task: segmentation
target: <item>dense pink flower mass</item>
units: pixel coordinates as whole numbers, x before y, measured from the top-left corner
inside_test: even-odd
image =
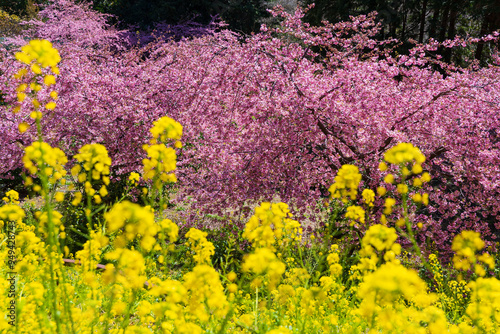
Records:
[[[490,67],[459,69],[443,64],[427,55],[438,47],[437,43],[415,46],[410,55],[396,55],[388,50],[396,41],[379,42],[372,38],[378,30],[374,15],[355,17],[349,22],[311,27],[301,21],[303,11],[290,15],[278,10],[273,14],[283,17],[282,25],[275,29],[263,27],[262,32],[244,39],[228,30],[211,30],[210,34],[178,41],[159,39],[146,45],[130,46],[126,32],[116,30],[106,24],[106,17],[69,0],[56,0],[39,13],[43,21],[33,21],[25,37],[50,39],[60,51],[62,60],[56,88],[59,93],[57,108],[41,120],[48,140],[71,156],[85,143],[101,143],[108,148],[116,174],[138,170],[144,154],[141,147],[148,139],[148,129],[154,121],[165,114],[183,124],[185,145],[180,154],[177,174],[185,193],[195,197],[197,208],[213,212],[229,207],[239,207],[248,199],[269,198],[278,193],[283,201],[296,200],[299,206],[312,203],[326,192],[340,166],[347,163],[357,165],[363,175],[364,186],[375,190],[381,181],[377,167],[384,151],[400,142],[409,142],[419,147],[427,158],[423,166],[433,177],[429,207],[417,218],[424,222],[423,232],[441,248],[461,229],[474,229],[493,241],[500,237],[500,71],[498,60]],[[22,146],[29,145],[35,138],[34,129],[20,135],[16,125],[29,119],[29,105],[23,105],[22,111],[14,115],[8,107],[2,106],[0,172],[4,173],[21,165]],[[15,101],[15,83],[12,76],[17,70],[12,51],[3,49],[1,55],[2,88],[8,102]],[[474,42],[458,39],[443,44],[448,48]],[[26,41],[18,39],[8,42],[23,45]]]

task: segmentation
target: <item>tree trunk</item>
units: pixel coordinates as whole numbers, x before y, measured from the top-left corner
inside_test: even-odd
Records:
[[[450,13],[450,17],[449,24],[447,39],[452,39],[455,37],[456,33],[456,29],[457,9],[453,8]],[[452,48],[447,48],[444,53],[444,61],[448,63],[451,61],[452,52]]]
[[[425,22],[427,6],[428,0],[423,0],[422,6],[422,10],[420,18],[420,23],[419,40],[418,38],[419,43],[423,43],[424,34],[425,30]]]

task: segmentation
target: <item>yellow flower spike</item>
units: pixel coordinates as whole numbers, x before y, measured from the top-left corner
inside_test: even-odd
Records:
[[[328,190],[331,194],[331,198],[336,198],[341,200],[346,204],[350,198],[350,200],[355,200],[357,195],[357,189],[362,178],[358,168],[353,165],[343,165],[339,170],[335,178],[333,183]]]
[[[180,141],[176,141],[174,144],[174,147],[178,149],[182,148],[182,143]]]
[[[54,74],[59,75],[60,73],[60,71],[58,67],[57,66],[53,66],[51,69]]]
[[[40,104],[37,99],[33,99],[32,102],[32,103],[35,108],[39,108],[40,106]]]
[[[349,225],[353,226],[355,222],[365,223],[365,211],[359,206],[353,206],[355,205],[347,207],[346,215],[345,216],[346,218],[351,220],[351,224]]]
[[[81,201],[83,196],[82,193],[78,192],[74,193],[74,198],[72,202],[70,203],[74,206],[78,206],[79,205]]]
[[[412,195],[412,198],[414,202],[418,203],[422,202],[422,195],[419,193],[414,193],[416,194]]]
[[[59,99],[58,98],[58,94],[57,91],[51,91],[50,96],[52,98],[55,100]]]
[[[159,137],[161,141],[164,142],[168,139],[179,140],[182,136],[182,129],[183,131],[182,125],[171,118],[166,116],[159,119],[153,123],[153,126],[150,130],[152,137],[158,139]]]
[[[23,122],[18,125],[18,129],[20,133],[24,133],[25,132],[29,129],[30,125],[27,123]]]
[[[382,171],[386,171],[388,167],[386,163],[384,162],[380,162],[379,165],[379,170]]]
[[[425,157],[417,147],[415,147],[410,143],[400,143],[387,151],[384,155],[384,160],[392,164],[402,164],[410,162],[414,160],[420,164],[425,162]]]
[[[20,113],[21,107],[22,106],[18,105],[12,108],[12,112],[13,114],[17,114],[19,111]]]
[[[128,178],[132,185],[136,186],[140,180],[140,176],[139,174],[135,172],[131,172],[130,176],[128,177],[130,178]]]
[[[81,166],[80,165],[76,165],[71,168],[71,174],[73,177],[77,177],[81,170]]]

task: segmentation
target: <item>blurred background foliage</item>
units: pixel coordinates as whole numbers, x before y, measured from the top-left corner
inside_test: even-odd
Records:
[[[410,40],[425,42],[432,38],[441,41],[458,35],[462,36],[479,37],[500,29],[500,1],[496,0],[306,0],[299,1],[295,0],[93,0],[93,8],[101,12],[113,14],[118,18],[114,23],[122,26],[135,25],[142,29],[151,27],[153,23],[161,22],[176,24],[191,21],[206,24],[218,17],[227,23],[229,29],[244,34],[258,32],[262,23],[275,24],[267,10],[276,5],[281,5],[289,12],[293,11],[297,5],[306,6],[314,2],[315,6],[306,15],[306,21],[315,25],[320,24],[323,19],[335,23],[356,15],[369,13],[375,11],[379,13],[379,17],[382,22],[382,28],[378,37],[381,39],[396,38],[403,42],[397,51],[403,52],[411,46]],[[0,9],[12,16],[23,18],[36,16],[37,4],[43,4],[50,0],[0,0]],[[446,61],[459,63],[463,57],[484,60],[494,46],[490,44],[480,44],[473,50],[452,51],[448,49],[439,51]],[[5,36],[13,33],[12,18],[1,17],[0,35]]]

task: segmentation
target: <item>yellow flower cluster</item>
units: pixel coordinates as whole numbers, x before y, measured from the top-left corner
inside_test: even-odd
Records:
[[[28,169],[31,174],[37,174],[43,178],[48,178],[48,181],[54,184],[60,179],[63,184],[65,183],[63,178],[66,174],[64,166],[67,162],[67,158],[63,151],[58,148],[53,148],[48,144],[44,142],[34,142],[32,145],[25,148],[25,153],[22,160],[26,169]],[[32,179],[28,177],[26,181],[26,185],[32,185]],[[40,186],[34,186],[33,188],[36,192],[41,190]]]
[[[116,248],[121,248],[125,247],[126,243],[133,240],[137,237],[140,238],[140,246],[146,251],[150,251],[156,243],[156,235],[160,230],[160,226],[154,221],[154,215],[151,210],[134,203],[124,201],[114,205],[109,212],[105,213],[104,217],[107,223],[109,231],[112,233],[118,231],[117,236],[114,242]]]
[[[154,122],[153,126],[150,130],[153,137],[151,141],[151,145],[144,145],[143,148],[146,151],[148,158],[143,159],[143,176],[146,181],[154,179],[153,187],[161,190],[162,182],[171,183],[177,182],[177,178],[173,172],[176,168],[177,156],[175,151],[172,147],[168,147],[164,144],[169,140],[179,140],[182,135],[182,126],[174,120],[165,116]],[[183,145],[178,141],[174,145],[177,149]]]
[[[2,199],[5,203],[19,204],[19,194],[17,191],[13,190],[8,190],[5,195]]]
[[[52,67],[54,72],[58,72],[55,68],[61,60],[58,50],[53,47],[51,42],[47,40],[31,40],[28,45],[26,45],[21,48],[21,52],[15,54],[16,59],[21,62],[28,65],[32,64],[32,71],[36,74],[40,74],[41,72],[39,69],[40,66],[44,68]]]
[[[384,180],[395,193],[399,194],[404,202],[408,198],[412,199],[414,203],[428,205],[429,203],[429,194],[416,192],[410,194],[411,190],[409,186],[410,185],[416,188],[422,187],[423,183],[431,181],[429,173],[425,172],[419,177],[423,170],[421,164],[425,162],[425,157],[419,149],[410,143],[400,143],[387,151],[384,155],[384,161],[379,164],[379,168],[382,172],[388,170],[388,166],[386,162],[390,164],[396,165],[399,170],[399,176],[394,174],[389,173],[385,175]],[[387,224],[387,216],[393,213],[392,207],[396,204],[396,198],[388,197],[385,201],[383,214],[380,219],[381,224]],[[387,189],[381,186],[377,188],[377,193],[381,196],[387,195]],[[406,222],[400,218],[396,224],[402,227]],[[407,182],[414,178],[411,183]]]
[[[398,237],[395,229],[379,224],[370,226],[361,241],[361,249],[359,254],[361,255],[360,263],[352,267],[351,269],[360,271],[361,274],[367,273],[376,269],[377,265],[383,262],[399,264],[401,262],[395,257],[401,253],[401,246],[397,243],[395,243]]]
[[[415,160],[418,164],[425,162],[425,157],[418,148],[414,146],[410,143],[400,143],[387,151],[384,155],[384,160],[392,164],[397,164],[395,165],[410,163]]]
[[[367,319],[373,319],[378,313],[380,318],[384,312],[383,308],[396,309],[396,310],[406,302],[410,302],[416,306],[421,307],[426,307],[431,305],[436,299],[435,295],[427,292],[427,284],[420,278],[416,272],[396,263],[389,262],[381,266],[374,272],[364,276],[364,280],[361,284],[358,291],[358,297],[362,299],[358,312],[363,317]],[[383,320],[381,325],[391,325],[386,323]]]
[[[172,243],[178,240],[178,233],[179,229],[177,225],[169,219],[165,219],[160,222],[161,230],[162,228],[160,235],[159,233],[159,238],[164,240],[166,236],[170,240],[168,241]]]
[[[159,119],[153,123],[153,127],[150,130],[152,137],[164,143],[168,140],[181,140],[183,128],[181,124],[171,118],[165,116]]]
[[[353,225],[357,222],[364,224],[365,222],[365,211],[362,207],[354,205],[352,205],[348,207],[346,212],[345,217],[350,220],[350,226],[355,226]]]
[[[331,193],[331,197],[334,198],[340,199],[346,204],[350,198],[350,200],[355,200],[357,195],[357,190],[362,177],[357,166],[351,165],[343,165],[338,172],[334,180],[334,183],[330,186],[329,191]]]
[[[338,244],[333,244],[331,247],[329,255],[327,257],[327,263],[328,261],[331,276],[335,277],[339,276],[342,272],[342,267],[340,263],[339,248]]]
[[[183,286],[185,287],[188,293],[188,297],[186,301],[187,312],[200,321],[205,322],[209,321],[211,316],[222,318],[226,315],[229,310],[229,306],[218,272],[212,267],[205,264],[201,264],[194,267],[192,271],[185,274]]]
[[[17,205],[13,204],[7,204],[0,207],[0,220],[16,222],[20,222],[25,216],[25,214],[24,210]]]
[[[59,74],[59,70],[57,66],[60,60],[58,49],[53,48],[52,43],[46,40],[33,40],[21,48],[21,52],[17,52],[15,56],[18,61],[30,66],[31,71],[36,75],[29,83],[22,83],[16,88],[19,105],[13,108],[13,112],[16,113],[20,111],[22,102],[29,96],[32,98],[31,101],[34,109],[29,116],[38,121],[42,118],[42,113],[39,109],[41,104],[37,96],[42,87],[37,78],[43,75],[43,83],[47,88],[56,83],[56,79],[53,74]],[[47,100],[44,106],[46,110],[54,110],[56,106],[55,100],[58,98],[56,90],[47,95],[53,100]],[[28,73],[28,69],[22,68],[13,77],[17,79],[21,79]],[[28,130],[30,126],[26,121],[19,125],[19,131],[22,133]],[[52,74],[43,74],[43,69],[51,67]],[[28,87],[32,91],[28,92]]]
[[[195,261],[198,265],[207,264],[211,264],[211,257],[215,252],[215,247],[211,242],[206,239],[207,233],[199,230],[195,228],[191,228],[186,235],[186,238],[189,238],[187,243],[193,253],[194,251],[193,257]]]
[[[107,149],[102,144],[87,144],[80,148],[79,153],[73,157],[81,164],[76,164],[71,170],[72,176],[78,179],[79,182],[84,184],[85,193],[89,196],[93,197],[96,204],[100,204],[103,197],[107,196],[108,192],[106,187],[110,182],[109,175],[110,173],[111,159],[108,155]],[[93,182],[101,180],[103,184],[100,185],[98,192],[93,187]],[[76,204],[78,204],[81,199],[81,193],[75,193]]]
[[[267,247],[274,250],[275,244],[278,243],[281,247],[292,242],[301,240],[302,233],[302,229],[297,221],[290,219],[291,215],[287,204],[283,203],[275,203],[263,202],[259,207],[255,208],[255,212],[246,225],[242,237],[250,241],[255,248],[263,247]]]
[[[481,277],[474,281],[470,282],[468,285],[471,291],[471,303],[467,306],[466,313],[478,328],[478,332],[489,333],[498,333],[498,324],[500,321],[500,282],[496,277],[486,278]]]
[[[362,196],[364,203],[370,207],[373,207],[375,199],[375,194],[373,190],[369,189],[364,189],[362,193]]]
[[[100,232],[91,231],[90,235],[90,239],[83,245],[83,249],[76,253],[75,257],[81,265],[84,272],[92,272],[96,269],[100,259],[104,247],[108,245],[109,238],[105,236]]]
[[[245,272],[251,272],[259,276],[253,280],[253,286],[260,287],[262,283],[267,283],[268,288],[272,290],[281,279],[282,276],[286,269],[286,265],[279,260],[271,249],[267,248],[257,248],[254,252],[245,256],[242,266],[242,270]],[[264,276],[265,274],[268,282],[263,282],[260,276]]]
[[[65,226],[61,223],[62,214],[56,211],[51,211],[50,215],[46,212],[42,212],[38,211],[35,215],[39,221],[39,228],[38,226],[39,231],[43,233],[46,238],[49,234],[49,218],[52,225],[53,223],[54,233],[56,234],[60,233],[59,235],[61,239],[65,239]]]
[[[131,172],[128,179],[134,187],[135,186],[136,186],[140,180],[140,174],[133,172]]]
[[[480,237],[480,233],[472,231],[463,231],[455,237],[452,243],[452,249],[455,253],[453,260],[455,268],[467,271],[473,266],[476,274],[480,276],[484,276],[486,272],[480,262],[485,263],[491,271],[494,267],[495,263],[493,258],[487,253],[480,255],[476,255],[476,253],[484,248],[484,242]]]
[[[133,289],[139,289],[143,287],[147,277],[143,274],[146,268],[144,259],[141,253],[137,251],[124,248],[118,248],[105,255],[106,260],[116,261],[116,266],[112,264],[107,264],[104,272],[101,277],[106,284],[121,284],[123,287]]]
[[[145,150],[149,159],[143,159],[144,171],[144,180],[151,180],[157,175],[161,181],[166,182],[175,183],[177,179],[174,173],[170,173],[176,169],[177,156],[175,150],[162,144],[157,144],[153,145],[145,145]]]

